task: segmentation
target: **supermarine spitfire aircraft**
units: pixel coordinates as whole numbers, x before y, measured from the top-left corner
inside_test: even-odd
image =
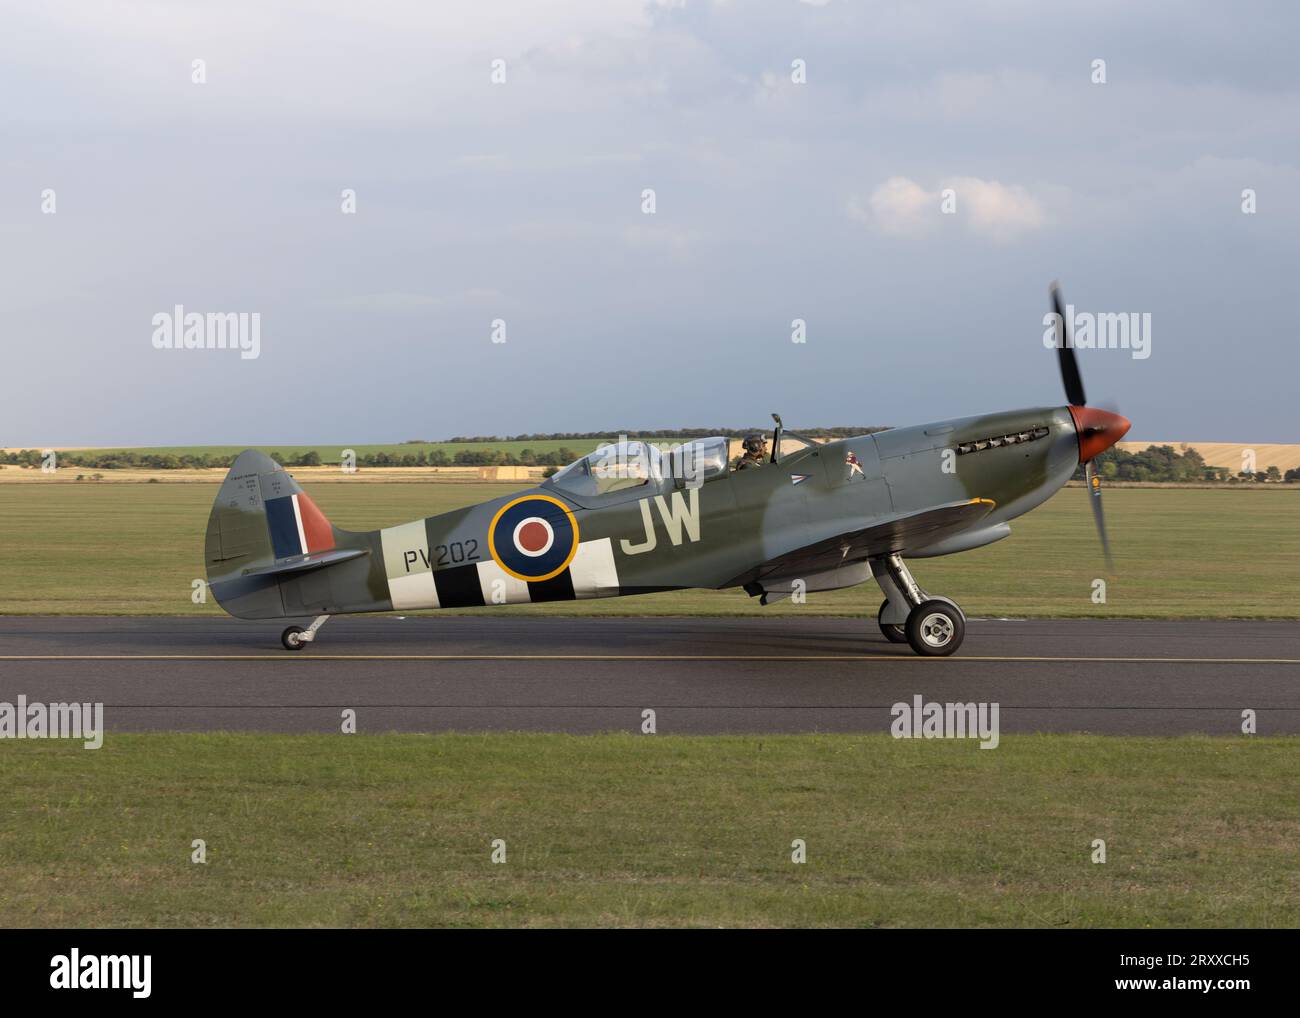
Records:
[[[791,594],[849,587],[875,578],[885,596],[877,621],[885,637],[922,655],[951,655],[964,639],[965,617],[956,602],[924,592],[903,560],[953,554],[987,545],[1010,535],[1009,522],[1048,500],[1083,462],[1103,550],[1107,543],[1094,458],[1124,436],[1131,422],[1115,413],[1088,406],[1056,286],[1052,286],[1060,364],[1068,405],[997,412],[818,444],[785,430],[776,414],[769,459],[759,468],[731,470],[726,437],[707,438],[663,450],[647,443],[625,441],[597,449],[530,490],[380,531],[351,532],[335,528],[285,469],[255,449],[239,454],[221,488],[206,527],[206,567],[211,592],[226,612],[243,619],[315,618],[306,629],[293,624],[281,634],[285,649],[302,650],[330,615],[598,598],[693,588],[740,588],[767,604]]]

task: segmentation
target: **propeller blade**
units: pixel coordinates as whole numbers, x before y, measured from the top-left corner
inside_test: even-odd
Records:
[[[1063,383],[1068,403],[1073,406],[1085,406],[1087,402],[1085,392],[1061,298],[1059,284],[1054,281],[1050,287],[1050,295],[1054,312],[1057,316],[1060,332],[1058,339],[1058,358]]]
[[[1096,469],[1094,462],[1090,460],[1085,465],[1085,476],[1087,484],[1095,522],[1101,542],[1107,570],[1113,573],[1114,567],[1108,540],[1102,501],[1101,482],[1100,472]]]
[[[1086,396],[1058,283],[1054,280],[1049,287],[1051,303],[1058,322],[1058,357],[1062,380],[1069,407],[1078,434],[1080,460],[1084,463],[1086,481],[1093,514],[1104,556],[1106,569],[1113,573],[1114,567],[1106,529],[1101,488],[1101,475],[1094,462],[1096,457],[1119,441],[1130,428],[1130,422],[1115,410],[1087,406]]]

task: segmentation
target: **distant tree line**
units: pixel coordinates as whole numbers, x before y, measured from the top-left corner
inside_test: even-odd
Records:
[[[1246,471],[1234,473],[1230,468],[1206,464],[1200,453],[1194,448],[1183,446],[1180,452],[1170,445],[1151,445],[1144,450],[1131,452],[1115,447],[1106,450],[1095,461],[1104,480],[1169,483],[1214,482],[1233,484],[1250,483],[1300,482],[1300,468],[1288,470],[1284,475],[1276,465],[1253,473]],[[1084,479],[1082,466],[1076,472],[1075,479]]]
[[[582,454],[565,446],[553,451],[537,451],[526,447],[517,453],[499,449],[461,450],[451,455],[439,448],[398,455],[383,451],[357,456],[358,466],[383,467],[455,466],[563,466],[578,459]],[[295,463],[287,465],[305,465]]]
[[[459,436],[446,440],[451,443],[484,443],[538,441],[595,440],[615,441],[624,436],[635,438],[687,440],[721,435],[741,436],[755,432],[770,432],[774,426],[769,423],[751,428],[704,428],[640,430],[630,429],[606,431],[550,433],[534,433],[511,436]],[[851,437],[888,430],[885,426],[838,426],[827,428],[798,428],[794,430],[809,436],[837,438]],[[429,444],[427,440],[409,440],[406,444]]]
[[[359,467],[416,467],[499,466],[563,467],[583,455],[566,446],[547,452],[526,447],[517,452],[492,447],[506,442],[615,441],[624,436],[641,437],[643,433],[631,429],[625,431],[531,434],[512,436],[457,436],[447,441],[407,440],[400,445],[472,444],[484,447],[450,452],[440,448],[412,450],[401,454],[383,451],[358,454],[356,462]],[[127,450],[82,450],[57,453],[59,464],[102,470],[124,469],[155,470],[229,468],[236,454],[172,454]],[[735,429],[696,429],[662,430],[649,438],[682,441],[717,435],[742,435],[765,428]],[[316,450],[269,453],[282,466],[306,467],[339,462],[335,458],[324,462]],[[0,463],[39,467],[43,459],[40,449],[0,453]],[[844,427],[806,430],[809,435],[838,438],[887,430],[881,427]]]
[[[1233,472],[1230,468],[1208,465],[1194,448],[1153,445],[1136,453],[1113,447],[1096,458],[1102,477],[1107,480],[1168,483],[1215,482],[1229,484],[1300,483],[1300,467],[1283,472],[1275,465],[1256,472]],[[380,451],[357,455],[358,467],[429,467],[522,466],[547,468],[547,474],[578,459],[581,453],[565,445],[554,451],[539,451],[527,447],[517,452],[491,447],[491,443],[531,441],[584,440],[616,440],[621,434],[592,433],[501,437],[458,437],[452,442],[477,444],[486,447],[449,452],[441,448],[419,449],[403,453]],[[163,471],[177,469],[229,468],[235,458],[233,454],[170,454],[125,450],[102,451],[83,450],[58,453],[58,465],[83,467],[96,470],[131,469]],[[311,467],[325,465],[318,451],[270,452],[272,459],[287,467]],[[40,468],[43,461],[41,449],[0,452],[0,463]],[[717,434],[745,434],[744,429],[680,429],[659,434],[656,439],[685,440]],[[807,430],[810,435],[840,437],[887,429],[836,428]],[[1084,478],[1081,466],[1074,476]]]
[[[157,470],[230,467],[235,455],[178,455],[131,451],[107,451],[83,450],[79,451],[62,451],[57,453],[57,461],[60,466],[80,466],[98,469],[123,469],[127,468]],[[42,450],[24,450],[0,453],[0,463],[37,467],[41,466],[43,459]]]
[[[580,457],[580,453],[567,447],[552,451],[536,451],[526,447],[517,453],[499,449],[460,450],[452,454],[438,448],[399,454],[382,451],[359,454],[355,463],[362,467],[406,467],[506,465],[531,466],[564,466]],[[160,470],[216,468],[230,468],[236,455],[194,454],[178,455],[131,451],[106,451],[84,450],[57,453],[59,466],[75,466],[96,469],[121,469]],[[288,467],[313,467],[325,464],[317,450],[286,452],[274,451],[269,454],[276,462]],[[40,449],[0,453],[0,463],[39,468],[44,460]]]

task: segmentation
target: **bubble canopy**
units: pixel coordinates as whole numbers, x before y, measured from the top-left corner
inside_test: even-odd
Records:
[[[657,489],[673,481],[682,481],[689,485],[698,485],[728,472],[728,440],[723,437],[710,437],[672,446],[661,447],[647,442],[632,440],[602,445],[593,452],[566,467],[551,478],[548,484],[561,491],[580,497],[598,496],[648,486]]]

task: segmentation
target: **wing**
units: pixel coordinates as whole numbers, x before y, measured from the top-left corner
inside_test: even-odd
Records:
[[[792,575],[811,575],[836,568],[847,563],[899,553],[919,550],[974,527],[995,508],[995,501],[976,498],[893,517],[860,530],[850,532],[797,549],[763,563],[756,571],[756,579]]]

